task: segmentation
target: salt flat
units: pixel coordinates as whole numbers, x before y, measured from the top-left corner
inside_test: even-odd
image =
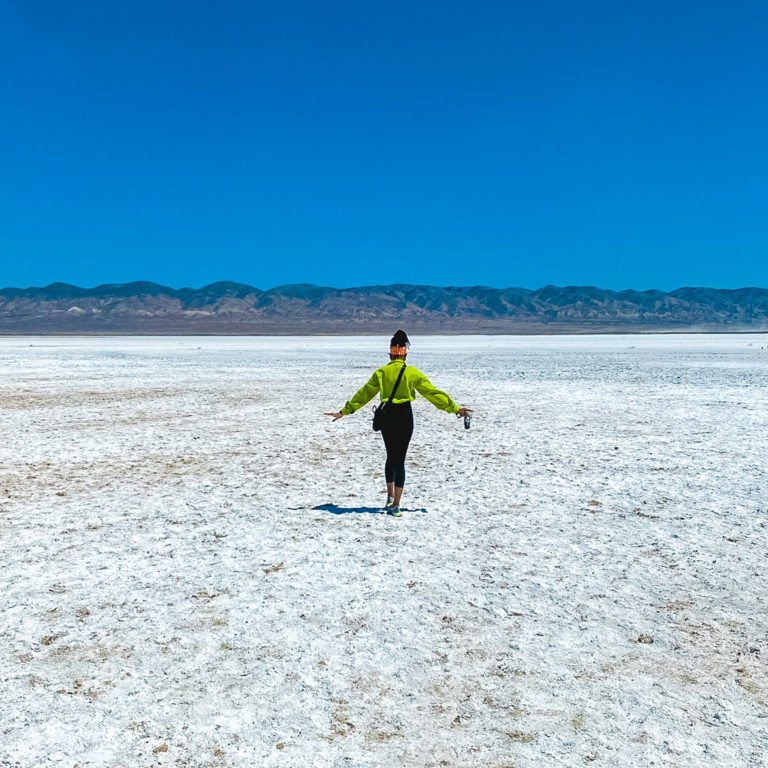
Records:
[[[472,429],[418,400],[402,519],[373,512],[383,500],[383,447],[366,410],[333,424],[322,412],[337,409],[387,356],[384,338],[0,338],[2,440],[0,444],[0,766],[276,766],[480,766],[492,768],[567,766],[764,766],[768,752],[768,636],[766,559],[768,526],[768,355],[764,335],[415,338],[409,361],[477,414]]]

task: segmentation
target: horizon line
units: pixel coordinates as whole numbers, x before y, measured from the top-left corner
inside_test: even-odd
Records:
[[[88,288],[61,281],[55,281],[43,286],[32,285],[27,287],[7,286],[0,288],[0,294],[7,291],[49,290],[56,287],[74,289],[82,291],[94,291],[101,288],[123,288],[135,285],[154,286],[176,292],[185,291],[201,291],[215,286],[228,285],[252,289],[261,293],[267,293],[281,288],[300,287],[338,291],[352,291],[362,289],[408,287],[433,288],[444,290],[467,289],[483,289],[499,291],[514,290],[528,291],[533,293],[550,288],[567,289],[582,288],[614,293],[632,292],[637,293],[662,293],[667,294],[682,290],[739,291],[754,289],[761,290],[768,290],[764,287],[756,285],[747,285],[736,288],[724,288],[702,285],[686,285],[668,290],[653,288],[645,289],[625,288],[619,289],[605,288],[592,284],[573,284],[561,285],[550,283],[534,288],[529,288],[522,286],[511,286],[497,287],[480,284],[454,285],[439,285],[424,283],[405,283],[373,284],[339,287],[304,282],[284,283],[267,288],[260,288],[251,284],[230,280],[217,280],[199,287],[183,286],[178,288],[148,280],[135,280],[121,283],[101,283]]]

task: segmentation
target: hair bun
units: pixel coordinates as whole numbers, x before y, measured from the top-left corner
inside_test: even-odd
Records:
[[[398,329],[393,336],[390,342],[390,346],[401,347],[407,347],[411,344],[407,335],[404,330]]]

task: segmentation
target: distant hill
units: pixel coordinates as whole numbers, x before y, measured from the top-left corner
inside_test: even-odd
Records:
[[[0,289],[0,334],[348,334],[391,333],[397,326],[416,333],[544,333],[768,330],[768,288],[719,289],[687,287],[671,291],[612,291],[589,286],[547,286],[538,289],[474,287],[442,287],[400,284],[342,289],[306,284],[283,285],[266,291],[240,283],[221,281],[199,288],[176,289],[149,282],[102,285],[88,289],[57,282],[45,287]]]

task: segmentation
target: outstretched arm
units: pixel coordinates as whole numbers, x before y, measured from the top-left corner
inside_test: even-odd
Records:
[[[457,405],[447,393],[433,386],[426,376],[422,374],[414,383],[416,390],[426,399],[439,409],[449,413],[459,413],[464,416],[470,409],[460,408]]]
[[[350,400],[349,399],[340,412],[325,413],[324,415],[334,416],[334,422],[345,415],[349,415],[368,403],[379,391],[379,383],[375,372],[366,384],[356,392]]]

